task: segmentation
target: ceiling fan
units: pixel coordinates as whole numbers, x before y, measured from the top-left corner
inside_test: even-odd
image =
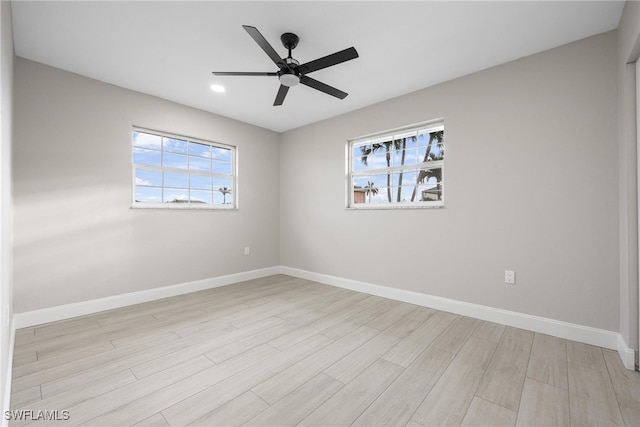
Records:
[[[348,94],[333,87],[307,76],[307,74],[322,69],[359,57],[355,48],[351,47],[315,60],[302,64],[292,57],[292,51],[298,45],[299,37],[292,33],[283,33],[280,40],[288,51],[287,58],[281,58],[275,50],[255,27],[244,25],[242,26],[248,33],[279,68],[278,72],[212,72],[218,76],[277,76],[280,82],[280,86],[273,105],[278,106],[282,104],[290,87],[302,84],[341,99],[345,98]]]

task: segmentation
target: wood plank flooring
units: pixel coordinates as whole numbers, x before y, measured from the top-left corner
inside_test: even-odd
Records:
[[[278,275],[16,331],[11,405],[14,416],[9,425],[182,426],[313,426],[405,426],[640,426],[640,373],[624,369],[616,352],[592,346],[281,275]],[[47,420],[63,416],[69,420]]]

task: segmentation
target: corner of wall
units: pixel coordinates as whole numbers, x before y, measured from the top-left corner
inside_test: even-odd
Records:
[[[5,379],[2,391],[3,395],[2,402],[2,415],[10,409],[11,389],[12,379],[13,357],[10,357],[6,366],[6,372],[2,372]],[[8,349],[11,356],[14,352],[16,328],[13,319],[10,324],[10,333]],[[3,415],[0,419],[0,426],[4,427],[8,425],[8,422]]]
[[[628,356],[631,352],[640,350],[638,268],[638,168],[636,97],[636,62],[640,53],[640,2],[629,1],[625,3],[618,30],[618,118],[619,184],[619,267],[620,271],[619,292],[619,330]]]
[[[13,115],[14,51],[11,1],[0,1],[0,237],[0,295],[0,379],[0,402],[2,406],[2,414],[9,409],[13,347],[15,332],[12,320],[13,315],[12,262],[12,172]],[[7,423],[3,419],[2,426]]]

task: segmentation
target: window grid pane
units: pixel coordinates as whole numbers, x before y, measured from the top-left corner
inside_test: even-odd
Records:
[[[426,125],[422,125],[396,132],[392,132],[358,140],[350,141],[347,152],[350,157],[348,164],[349,190],[349,207],[365,207],[369,205],[395,207],[420,207],[443,206],[443,170],[445,154],[444,125],[440,122],[433,122]]]
[[[142,206],[196,208],[224,208],[235,207],[235,147],[164,134],[160,132],[134,129],[132,135],[133,187],[133,204]]]

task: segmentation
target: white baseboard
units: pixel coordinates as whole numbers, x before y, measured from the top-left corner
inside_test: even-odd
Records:
[[[11,388],[12,380],[12,373],[13,359],[15,343],[15,338],[16,330],[14,321],[12,319],[10,327],[10,336],[8,352],[7,371],[5,374],[6,381],[4,385],[4,392],[3,396],[1,417],[0,426],[4,427],[8,426],[8,420],[5,420],[4,415],[6,411],[10,410]]]
[[[628,369],[635,370],[634,350],[629,348],[620,334],[616,332],[579,325],[547,318],[510,311],[416,292],[372,284],[368,283],[289,267],[281,266],[280,273],[321,283],[422,306],[431,308],[532,331],[618,351],[624,366]]]
[[[240,282],[279,274],[280,268],[276,266],[244,272],[168,286],[91,300],[14,314],[14,328],[18,329],[71,318],[150,301],[228,285]]]
[[[11,355],[15,336],[15,330],[22,328],[66,319],[169,297],[227,285],[277,274],[284,274],[342,288],[471,317],[597,346],[617,351],[625,368],[633,370],[635,366],[635,353],[626,343],[619,333],[527,314],[520,313],[411,291],[394,288],[283,266],[271,267],[179,284],[70,304],[14,314],[11,342]]]
[[[631,370],[635,370],[635,352],[633,349],[629,348],[627,344],[621,334],[618,334],[618,344],[616,349],[620,357],[625,368]]]

